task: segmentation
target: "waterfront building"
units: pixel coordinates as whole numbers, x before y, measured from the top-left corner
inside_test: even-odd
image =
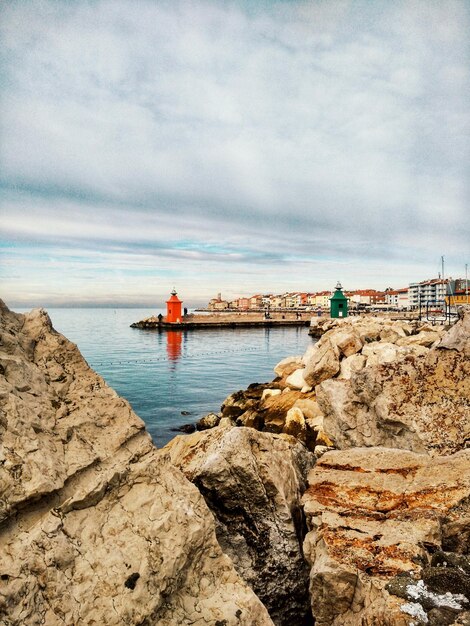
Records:
[[[215,299],[214,298],[210,300],[208,305],[208,309],[212,311],[217,311],[224,310],[228,308],[229,308],[229,302],[225,300],[222,300],[220,291]]]
[[[261,294],[257,294],[252,296],[249,300],[249,308],[252,309],[261,309],[263,300]]]
[[[457,306],[465,304],[470,304],[470,282],[466,279],[457,279],[450,282],[449,287],[446,298],[446,303],[452,306]]]
[[[397,290],[389,289],[385,292],[385,304],[391,308],[397,309],[403,309],[408,308],[409,304],[408,292],[408,288],[395,289]]]
[[[241,310],[248,310],[250,306],[250,299],[246,298],[247,297],[243,297],[238,299],[238,308]]]
[[[328,308],[330,304],[330,300],[333,294],[333,292],[329,291],[320,291],[322,292],[317,292],[315,295],[315,304],[317,307]]]
[[[447,289],[447,280],[437,278],[409,284],[409,305],[411,309],[416,309],[420,306],[428,306],[440,308],[444,306]]]
[[[368,305],[385,304],[385,292],[380,292],[374,289],[366,289],[362,290],[355,290],[351,297],[351,301],[357,304]]]

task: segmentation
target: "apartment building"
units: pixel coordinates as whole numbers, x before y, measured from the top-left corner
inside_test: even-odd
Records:
[[[445,298],[447,290],[447,281],[440,278],[437,278],[409,284],[409,305],[411,309],[416,309],[420,306],[430,306],[440,308],[444,306]]]
[[[385,292],[385,304],[391,308],[400,309],[406,309],[409,307],[409,303],[408,288],[403,288],[395,290],[390,289]]]

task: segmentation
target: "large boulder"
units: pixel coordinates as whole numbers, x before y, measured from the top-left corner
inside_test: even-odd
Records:
[[[439,605],[459,600],[451,595],[468,589],[468,579],[456,571],[440,575],[435,570],[433,556],[438,550],[453,550],[455,523],[467,529],[467,541],[459,546],[464,553],[469,551],[468,532],[470,525],[470,450],[462,451],[452,456],[436,458],[403,450],[380,448],[351,449],[324,453],[310,473],[308,479],[309,486],[303,497],[309,532],[304,543],[305,554],[312,567],[310,587],[313,613],[317,626],[408,626],[412,624],[437,623],[427,616]],[[412,600],[414,591],[411,587],[422,588],[424,583],[435,594],[431,603],[427,593],[415,593],[412,607],[403,599]],[[461,614],[469,607],[467,599],[460,599]],[[450,555],[451,564],[459,557]],[[425,616],[416,623],[416,615]]]
[[[314,347],[307,362],[303,373],[303,377],[307,385],[314,386],[336,375],[340,369],[339,350],[331,340],[323,338]]]
[[[358,446],[377,446],[396,447],[433,454],[449,454],[465,447],[470,437],[470,360],[461,347],[466,345],[467,320],[463,318],[437,346],[431,349],[420,346],[404,348],[385,343],[373,343],[363,347],[362,356],[368,355],[367,366],[357,371],[349,371],[349,378],[329,379],[316,387],[317,401],[325,417],[324,424],[325,431],[339,448]]]
[[[302,356],[289,356],[280,361],[274,368],[274,371],[276,375],[282,378],[288,376],[302,365]]]
[[[248,428],[219,428],[185,437],[179,436],[166,445],[172,460],[199,489],[215,517],[217,537],[223,549],[232,559],[237,570],[243,579],[248,582],[267,608],[274,622],[279,625],[303,624],[309,612],[308,583],[308,568],[303,558],[302,545],[304,525],[300,499],[305,487],[304,479],[315,458],[293,437],[258,432]]]
[[[216,539],[213,519],[201,495],[152,443],[141,422],[129,405],[107,386],[103,379],[91,370],[75,346],[53,330],[47,314],[41,310],[25,315],[12,314],[1,302],[0,396],[1,400],[0,496],[2,525],[0,532],[0,622],[9,626],[78,624],[83,625],[191,624],[272,625],[265,608],[237,574],[230,559],[224,555]]]
[[[439,349],[454,350],[465,355],[466,357],[470,357],[470,306],[466,306],[459,309],[459,320],[442,339],[438,345]]]

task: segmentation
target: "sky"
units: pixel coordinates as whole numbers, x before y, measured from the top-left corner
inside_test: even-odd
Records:
[[[0,7],[0,294],[9,306],[162,306],[174,286],[187,307],[200,306],[220,292],[228,299],[250,294],[333,289],[339,279],[346,289],[398,287],[437,276],[445,257],[445,276],[464,277],[470,253],[470,1],[358,0],[216,0],[5,0]]]

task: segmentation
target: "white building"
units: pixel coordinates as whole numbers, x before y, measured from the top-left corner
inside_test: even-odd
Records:
[[[422,281],[418,283],[410,283],[409,288],[409,307],[416,310],[420,306],[428,306],[438,308],[444,308],[445,298],[447,287],[447,281],[439,278]]]

